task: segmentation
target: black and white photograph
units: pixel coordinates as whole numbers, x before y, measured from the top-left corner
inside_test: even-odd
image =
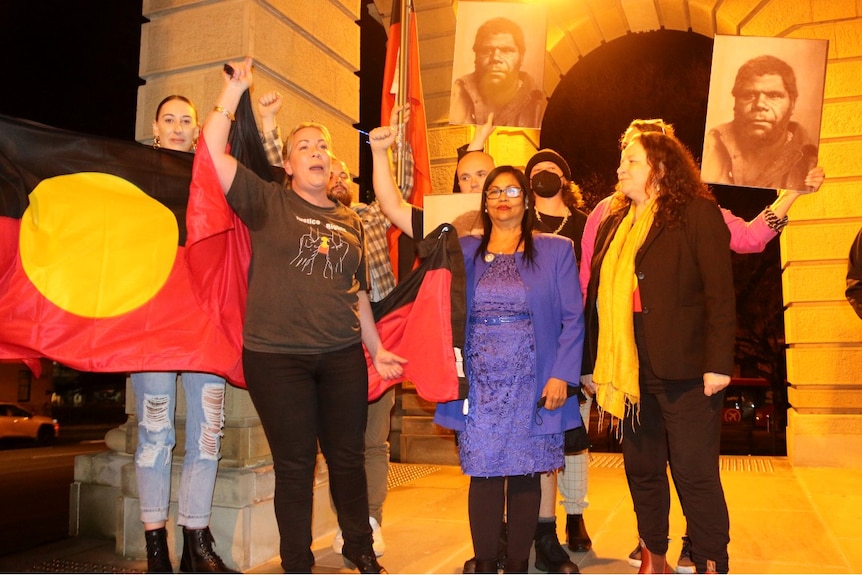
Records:
[[[828,45],[828,40],[788,38],[774,38],[719,35],[715,38],[702,162],[702,178],[706,183],[758,188],[809,191],[804,182],[806,175],[817,163]]]
[[[539,129],[546,105],[543,87],[547,18],[546,8],[538,4],[520,4],[501,2],[479,2],[463,1],[458,3],[452,87],[449,119],[451,124],[484,124],[493,112],[495,125]]]

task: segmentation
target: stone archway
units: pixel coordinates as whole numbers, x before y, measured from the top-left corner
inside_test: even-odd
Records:
[[[719,0],[573,0],[549,3],[549,26],[546,57],[545,94],[553,94],[563,75],[596,48],[628,34],[662,29],[690,31],[712,39],[716,34],[818,38],[830,39],[819,162],[827,171],[827,182],[818,194],[799,200],[790,212],[791,222],[780,237],[785,314],[790,410],[788,418],[788,455],[793,464],[862,467],[862,354],[862,325],[843,298],[847,252],[862,220],[862,206],[857,200],[862,181],[862,170],[857,159],[862,153],[862,42],[862,11],[856,4],[838,0],[814,2],[771,0],[764,2],[730,2]],[[448,103],[457,2],[442,3],[429,0],[416,0],[423,82],[432,164],[432,175],[436,190],[449,190],[455,163],[454,150],[473,136],[470,128],[448,126]],[[528,131],[498,131],[489,143],[489,150],[500,162],[519,164],[539,145],[539,134]],[[374,0],[386,23],[391,12],[391,0]]]
[[[712,39],[695,33],[665,30],[624,35],[600,46],[578,61],[560,80],[549,99],[540,136],[540,146],[555,149],[566,158],[584,195],[586,206],[590,207],[606,196],[616,183],[616,172],[619,156],[618,139],[632,119],[639,118],[661,118],[673,125],[677,136],[697,157],[702,149],[712,53]]]

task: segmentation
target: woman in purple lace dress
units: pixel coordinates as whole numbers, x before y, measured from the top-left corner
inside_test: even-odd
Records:
[[[564,431],[582,425],[576,398],[567,398],[567,386],[579,383],[583,331],[583,318],[576,263],[570,239],[533,232],[532,192],[524,174],[512,166],[500,166],[486,177],[481,200],[484,235],[461,238],[466,273],[468,318],[464,354],[469,390],[467,398],[437,405],[436,423],[458,431],[462,471],[471,477],[468,506],[477,572],[497,573],[497,551],[505,512],[508,526],[508,551],[504,571],[526,573],[539,510],[541,474],[562,467]]]

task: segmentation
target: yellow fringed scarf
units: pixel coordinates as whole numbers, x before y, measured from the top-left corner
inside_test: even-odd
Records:
[[[635,272],[635,256],[642,245],[652,225],[654,216],[654,202],[651,201],[635,222],[635,205],[633,204],[617,229],[601,265],[597,301],[599,321],[599,331],[597,355],[593,378],[596,385],[596,400],[601,412],[605,412],[618,420],[623,420],[627,407],[634,407],[639,401],[639,364],[633,324],[633,298],[637,283]]]

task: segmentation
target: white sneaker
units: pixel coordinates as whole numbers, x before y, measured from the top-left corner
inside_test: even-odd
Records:
[[[335,537],[332,544],[332,548],[335,553],[340,555],[342,552],[344,544],[344,540],[342,531],[340,527],[337,529]]]
[[[376,556],[379,557],[383,556],[386,548],[385,542],[382,535],[382,528],[374,517],[369,517],[369,523],[373,531],[373,549]]]
[[[369,516],[369,524],[372,528],[373,544],[373,549],[376,557],[380,557],[384,554],[386,546],[382,534],[382,530],[375,518]],[[332,548],[335,553],[341,554],[343,549],[344,543],[343,533],[340,527],[338,528],[332,544]]]

